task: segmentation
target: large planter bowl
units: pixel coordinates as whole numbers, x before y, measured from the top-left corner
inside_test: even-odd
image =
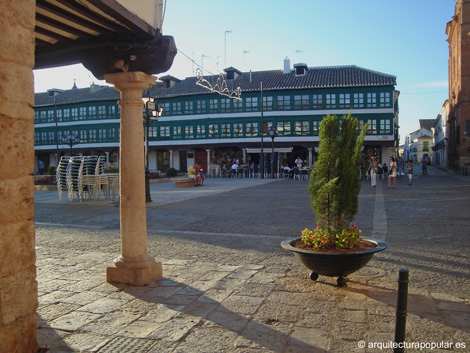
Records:
[[[387,243],[368,239],[363,239],[378,245],[374,248],[355,252],[348,252],[328,253],[312,250],[307,250],[295,248],[292,244],[300,238],[286,239],[281,244],[282,248],[289,251],[292,251],[302,264],[311,271],[310,276],[312,280],[318,279],[318,275],[322,275],[332,277],[338,277],[337,283],[340,288],[345,285],[346,281],[344,277],[360,269],[366,265],[375,253],[385,250],[387,247]]]

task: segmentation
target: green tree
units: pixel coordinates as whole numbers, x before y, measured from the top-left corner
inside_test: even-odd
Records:
[[[312,207],[315,212],[317,225],[329,235],[328,246],[333,246],[338,236],[350,225],[358,211],[358,198],[361,184],[359,179],[362,147],[367,129],[367,124],[358,134],[358,121],[350,115],[343,116],[341,120],[334,116],[329,115],[322,120],[320,127],[320,139],[318,159],[312,172],[308,188],[312,201]]]

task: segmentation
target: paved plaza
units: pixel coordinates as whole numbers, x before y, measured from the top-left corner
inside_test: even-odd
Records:
[[[336,288],[336,278],[321,277],[315,282],[308,279],[308,272],[293,255],[280,247],[281,240],[299,236],[302,229],[316,225],[305,181],[286,179],[275,180],[208,178],[205,186],[180,189],[170,182],[151,185],[152,203],[147,204],[148,241],[149,253],[163,263],[164,278],[144,287],[107,284],[106,269],[120,253],[119,205],[108,200],[78,202],[58,199],[57,192],[37,191],[35,195],[36,238],[39,297],[37,336],[40,346],[52,353],[73,352],[132,353],[293,352],[392,352],[390,345],[394,338],[398,271],[404,268],[410,272],[406,342],[416,347],[404,351],[418,353],[417,345],[424,347],[421,352],[468,352],[470,347],[470,178],[430,166],[427,177],[420,175],[419,167],[415,165],[415,180],[410,188],[405,176],[398,179],[396,189],[387,189],[387,182],[381,179],[373,189],[368,181],[363,181],[356,224],[365,236],[386,241],[389,248],[377,254],[365,268],[351,275],[346,287]]]

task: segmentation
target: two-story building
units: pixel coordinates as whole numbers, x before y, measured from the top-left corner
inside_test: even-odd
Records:
[[[356,66],[309,67],[305,64],[295,64],[293,70],[287,59],[283,70],[242,72],[234,68],[227,68],[223,77],[228,91],[240,88],[242,93],[239,100],[227,97],[197,85],[198,77],[189,77],[183,80],[170,76],[162,77],[160,84],[153,87],[147,94],[155,98],[163,109],[161,118],[149,127],[149,169],[166,170],[169,166],[185,172],[193,162],[199,161],[207,171],[210,164],[229,168],[232,159],[258,164],[263,142],[263,152],[270,153],[273,146],[268,130],[274,125],[279,134],[274,140],[274,147],[279,163],[292,165],[299,155],[308,166],[313,163],[319,142],[318,134],[321,121],[327,114],[341,116],[350,113],[359,120],[358,130],[369,123],[364,149],[364,161],[372,154],[384,161],[396,154],[398,135],[398,93],[395,89],[397,77]],[[70,154],[70,148],[67,143],[70,133],[79,137],[79,142],[72,146],[72,153],[97,154],[106,155],[110,163],[118,161],[119,132],[119,107],[117,101],[119,94],[111,87],[94,86],[84,89],[74,89],[62,92],[54,90],[36,95],[35,112],[35,136],[37,157],[52,163],[56,162],[55,155]],[[220,76],[203,76],[208,83],[215,85]]]

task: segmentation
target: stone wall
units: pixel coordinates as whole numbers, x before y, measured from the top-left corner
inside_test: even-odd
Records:
[[[33,83],[35,4],[35,0],[2,0],[0,4],[0,12],[2,16],[0,23],[0,80],[0,293],[0,353],[29,353],[38,351],[36,336],[36,309],[38,304],[35,259],[35,228],[32,219],[34,215],[34,188],[32,176],[34,165],[34,129],[33,118],[34,90]]]

